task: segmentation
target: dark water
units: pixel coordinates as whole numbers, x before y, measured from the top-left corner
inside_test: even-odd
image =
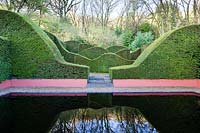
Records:
[[[60,113],[64,111],[67,113],[61,113],[62,118],[66,118],[64,122],[71,124],[70,128],[78,132],[79,127],[82,127],[84,130],[84,125],[92,125],[91,121],[97,125],[97,119],[100,123],[102,122],[108,128],[103,128],[100,124],[98,129],[126,130],[132,132],[139,132],[138,127],[149,127],[143,129],[148,130],[152,130],[148,133],[152,133],[153,127],[159,132],[164,133],[199,133],[200,129],[200,97],[184,96],[165,96],[161,97],[157,96],[135,97],[114,97],[111,95],[103,94],[101,95],[90,95],[87,97],[0,97],[0,133],[44,133],[49,132],[52,128],[52,132],[57,127],[56,123],[59,123]],[[123,129],[119,128],[112,128],[115,127],[121,127],[120,124],[127,128]],[[70,120],[75,120],[75,122],[70,122]],[[86,120],[86,122],[82,122],[82,120]],[[74,129],[78,126],[77,130]],[[95,132],[99,132],[97,129]],[[85,126],[85,130],[87,129]]]
[[[89,108],[85,109],[81,109],[66,111],[61,113],[50,131],[50,133],[65,133],[69,132],[82,133],[95,133],[93,132],[100,133],[152,133],[157,133],[156,129],[152,127],[152,126],[144,117],[139,110],[133,108],[127,107],[121,107],[116,107],[111,108],[93,109]]]

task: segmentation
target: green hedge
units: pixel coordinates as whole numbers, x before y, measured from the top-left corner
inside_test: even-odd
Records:
[[[132,52],[128,49],[123,49],[115,53],[118,55],[121,56],[121,57],[129,60],[133,60],[137,59],[137,58],[141,53],[141,49],[137,48],[139,49],[136,49],[136,50]]]
[[[67,41],[63,43],[63,45],[65,48],[66,49],[71,52],[78,53],[83,50],[86,49],[91,48],[89,47],[93,47],[93,46],[89,44],[83,43],[76,41]]]
[[[53,34],[49,32],[45,31],[51,40],[55,43],[63,57],[64,57],[65,61],[67,61],[73,63],[80,64],[74,60],[76,59],[74,58],[79,57],[79,59],[83,60],[83,61],[87,62],[91,59],[89,59],[76,53],[68,52],[70,51],[66,50],[62,44],[62,41],[61,41]]]
[[[5,80],[10,78],[11,74],[11,63],[9,55],[10,55],[10,42],[6,39],[5,38],[0,36],[0,82],[4,81]]]
[[[41,29],[27,18],[21,16],[15,13],[8,11],[0,10],[0,34],[8,38],[12,42],[11,49],[12,73],[14,77],[21,78],[87,78],[88,74],[88,67],[74,64],[66,62],[56,46],[53,42],[42,29]]]
[[[100,56],[105,53],[108,53],[108,51],[100,47],[93,47],[86,49],[80,52],[79,54],[86,57],[90,59],[94,59]]]
[[[108,51],[112,53],[115,53],[119,51],[125,49],[129,49],[127,47],[123,46],[111,46],[107,48]]]
[[[102,55],[97,58],[94,59],[89,61],[82,60],[78,57],[76,57],[76,62],[79,62],[81,64],[86,65],[90,67],[90,71],[93,72],[109,72],[109,68],[111,67],[123,65],[131,64],[134,62],[131,60],[127,60],[113,53],[106,53]]]
[[[125,66],[116,67],[110,68],[110,74],[113,79],[121,78],[148,79],[192,79],[200,77],[200,71],[199,73],[200,65],[200,25],[192,25],[185,27],[167,33],[155,41],[148,47],[142,53],[133,64]]]
[[[136,60],[140,55],[142,52],[143,51],[139,48],[136,49],[136,50],[131,53],[132,59],[132,60]]]

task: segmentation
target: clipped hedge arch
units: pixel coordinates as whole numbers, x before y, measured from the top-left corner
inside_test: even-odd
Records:
[[[0,36],[0,82],[4,81],[5,80],[10,78],[11,74],[11,68],[10,53],[10,42],[5,38]]]
[[[8,38],[12,43],[11,48],[11,52],[10,57],[11,55],[12,69],[12,74],[17,78],[87,78],[88,74],[88,67],[86,66],[79,65],[66,62],[56,46],[43,30],[33,23],[28,18],[24,17],[12,12],[4,10],[0,10],[0,34],[3,36]]]
[[[108,51],[112,53],[115,53],[119,51],[125,49],[129,49],[127,47],[123,46],[111,46],[107,48],[107,52]]]
[[[109,53],[108,52],[106,49],[99,47],[92,47],[81,51],[79,54],[86,57],[90,59],[94,59],[100,56],[105,53]]]
[[[200,76],[200,25],[192,25],[191,26],[187,26],[167,33],[163,36],[156,40],[148,47],[142,53],[133,64],[129,65],[110,68],[110,74],[113,79],[123,78],[146,79],[192,79],[199,78]]]
[[[94,59],[90,59],[89,61],[82,60],[82,58],[76,57],[76,62],[79,62],[81,64],[86,65],[90,67],[90,71],[93,72],[102,72],[104,73],[109,72],[109,68],[115,66],[119,66],[123,65],[132,64],[133,62],[133,60],[128,60],[121,57],[113,53],[106,53]]]

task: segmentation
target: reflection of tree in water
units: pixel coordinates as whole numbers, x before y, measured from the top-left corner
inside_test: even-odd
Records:
[[[58,119],[50,131],[52,133],[82,133],[114,133],[118,132],[123,133],[152,133],[156,132],[155,128],[152,127],[137,109],[126,107],[116,107],[112,108],[104,108],[96,110],[88,108],[89,109],[80,109],[68,111],[64,112],[60,114]]]

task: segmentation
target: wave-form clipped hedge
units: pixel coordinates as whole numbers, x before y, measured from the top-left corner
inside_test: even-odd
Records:
[[[92,47],[81,51],[79,54],[86,57],[90,59],[94,59],[100,56],[105,53],[109,53],[108,52],[106,49],[99,47]]]
[[[10,42],[5,38],[0,36],[0,82],[1,82],[9,78],[10,78],[11,72],[11,63],[9,55],[10,55],[10,51],[9,46],[10,48]]]
[[[93,47],[92,45],[86,43],[82,43],[77,41],[74,41],[70,40],[72,41],[67,41],[63,43],[64,48],[71,52],[78,53],[83,50]]]
[[[125,65],[134,63],[133,62],[132,60],[128,60],[121,57],[113,53],[106,53],[102,55],[97,58],[93,59],[92,59],[89,61],[82,60],[78,57],[76,57],[76,62],[79,62],[81,64],[86,65],[90,67],[90,71],[93,72],[109,72],[109,68],[111,67]]]
[[[137,59],[133,64],[124,66],[110,68],[110,73],[111,77],[115,79],[118,78],[153,79],[192,79],[200,77],[200,44],[200,25],[193,25],[185,27],[167,33],[155,41],[147,48],[143,52]]]
[[[47,35],[44,31],[34,24],[28,19],[10,11],[0,10],[0,34],[8,38],[12,42],[11,49],[12,73],[15,77],[20,78],[87,78],[88,74],[88,67],[74,64],[66,62],[56,46],[53,42]]]
[[[125,49],[129,49],[127,47],[123,46],[111,46],[107,48],[107,52],[108,51],[112,53],[115,53],[119,51]]]
[[[123,49],[115,53],[118,55],[124,58],[129,60],[133,60],[137,59],[137,58],[141,53],[141,49],[137,48],[139,49],[136,49],[136,50],[132,52],[128,49]]]
[[[47,31],[45,31],[51,40],[55,43],[63,57],[64,57],[65,61],[67,61],[73,63],[80,64],[74,60],[76,59],[74,58],[79,57],[79,59],[84,60],[86,62],[88,62],[89,59],[76,53],[71,52],[65,49],[63,45],[61,44],[63,44],[61,40],[60,40],[53,34]]]

